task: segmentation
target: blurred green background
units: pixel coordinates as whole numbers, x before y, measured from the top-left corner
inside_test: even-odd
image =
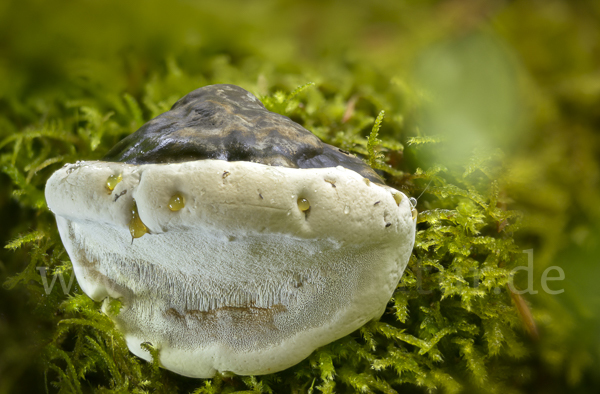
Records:
[[[0,3],[0,152],[4,163],[14,162],[29,178],[20,181],[11,166],[4,166],[0,175],[0,245],[37,228],[44,181],[56,167],[53,163],[21,163],[13,158],[17,133],[95,125],[90,116],[70,122],[91,106],[101,114],[113,112],[110,125],[102,117],[96,118],[96,128],[107,128],[92,149],[71,151],[60,160],[98,159],[122,136],[132,132],[149,118],[167,109],[179,96],[209,83],[235,83],[262,97],[312,82],[329,111],[321,113],[316,94],[306,90],[315,105],[304,127],[335,142],[335,130],[342,130],[349,101],[355,100],[357,112],[374,113],[384,108],[389,122],[384,134],[406,146],[402,155],[388,162],[406,173],[442,164],[451,169],[465,168],[474,148],[498,153],[506,163],[502,177],[509,180],[502,191],[510,209],[523,211],[525,227],[514,235],[521,249],[533,249],[535,294],[525,294],[540,334],[535,341],[522,332],[526,350],[521,358],[498,364],[520,378],[510,384],[514,392],[559,393],[600,393],[600,292],[596,283],[600,276],[600,1],[519,1],[429,0],[420,2],[380,0],[367,2],[349,1],[129,1],[5,0]],[[54,327],[34,313],[26,285],[0,291],[0,392],[43,392],[43,371],[36,361],[40,344]],[[0,254],[0,283],[23,270],[30,260],[26,249],[1,249]],[[551,288],[566,290],[557,296],[544,293],[540,287],[542,272],[552,265],[563,268],[566,280],[549,283]],[[432,136],[442,141],[437,149],[407,144],[410,137]],[[140,114],[130,104],[132,99],[142,105]],[[404,387],[409,392],[425,391],[416,386]],[[427,192],[420,206],[430,207]]]

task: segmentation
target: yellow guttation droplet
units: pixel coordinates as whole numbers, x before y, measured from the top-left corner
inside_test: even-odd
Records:
[[[116,185],[122,180],[122,175],[120,174],[116,175],[110,175],[107,180],[106,183],[106,188],[111,192],[115,189]]]
[[[363,180],[367,186],[370,186],[370,182],[371,183],[369,179],[365,178],[363,178]]]
[[[134,239],[139,238],[148,233],[148,229],[145,225],[141,220],[138,213],[137,205],[134,201],[134,204],[131,209],[131,219],[129,223],[129,228],[131,235]]]
[[[417,209],[413,208],[411,212],[412,212],[412,218],[414,221],[417,217],[418,213]]]
[[[400,193],[397,193],[393,194],[394,199],[398,206],[399,206],[402,200],[402,195]]]
[[[184,198],[181,194],[177,193],[171,197],[169,201],[169,209],[174,212],[180,210],[185,207],[185,200]]]
[[[297,202],[298,204],[299,209],[304,212],[308,211],[310,209],[310,205],[309,201],[305,198],[299,198]]]

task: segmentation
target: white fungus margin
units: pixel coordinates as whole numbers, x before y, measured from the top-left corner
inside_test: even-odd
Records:
[[[123,163],[94,161],[66,165],[49,179],[46,188],[48,206],[56,216],[61,237],[72,261],[78,281],[83,291],[96,301],[111,298],[120,298],[123,306],[119,314],[112,317],[123,333],[132,352],[148,361],[151,357],[139,344],[149,342],[160,349],[160,362],[165,368],[190,377],[206,378],[227,371],[243,375],[277,372],[298,363],[315,349],[352,332],[370,320],[381,316],[406,266],[414,243],[416,222],[409,199],[400,191],[367,180],[354,171],[341,167],[304,169],[271,166],[248,162],[228,162],[220,160],[199,160],[181,163],[132,165]],[[147,231],[134,239],[130,228],[134,206]],[[176,194],[182,197],[182,207],[175,211],[169,209],[169,201]],[[107,179],[121,175],[113,190],[107,189]]]

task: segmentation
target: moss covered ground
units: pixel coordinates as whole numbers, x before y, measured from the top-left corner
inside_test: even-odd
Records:
[[[0,392],[104,393],[316,393],[393,392],[488,393],[594,393],[600,391],[600,295],[595,282],[600,275],[600,3],[593,1],[386,1],[264,1],[71,1],[7,0],[0,3],[0,244],[0,340]],[[270,110],[289,116],[327,142],[361,156],[393,186],[418,199],[418,231],[413,257],[383,317],[350,335],[321,348],[300,364],[277,374],[253,377],[221,376],[207,380],[183,378],[132,356],[110,321],[74,282],[66,293],[73,270],[43,196],[44,185],[51,173],[69,161],[100,159],[110,147],[193,89],[212,83],[234,83],[256,94]]]

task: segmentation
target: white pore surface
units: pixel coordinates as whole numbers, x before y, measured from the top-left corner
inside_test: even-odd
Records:
[[[148,341],[160,349],[160,361],[165,368],[186,376],[205,378],[227,371],[242,375],[271,373],[290,367],[305,358],[315,349],[350,333],[371,319],[380,317],[405,268],[414,243],[415,226],[408,197],[394,189],[369,182],[353,171],[343,168],[295,169],[244,162],[203,160],[176,164],[131,165],[107,162],[81,162],[63,167],[50,178],[46,187],[47,204],[56,216],[59,230],[82,289],[93,299],[120,298],[123,303],[121,312],[113,318],[124,334],[133,353],[147,360],[151,356],[139,346]],[[133,241],[128,228],[135,199],[142,222],[150,232]],[[175,213],[168,208],[169,199],[177,192],[185,197],[185,207]],[[106,188],[107,177],[122,174],[122,180],[110,194]],[[299,210],[297,198],[306,198],[310,204],[309,212]],[[400,205],[396,203],[393,194],[401,194]]]

